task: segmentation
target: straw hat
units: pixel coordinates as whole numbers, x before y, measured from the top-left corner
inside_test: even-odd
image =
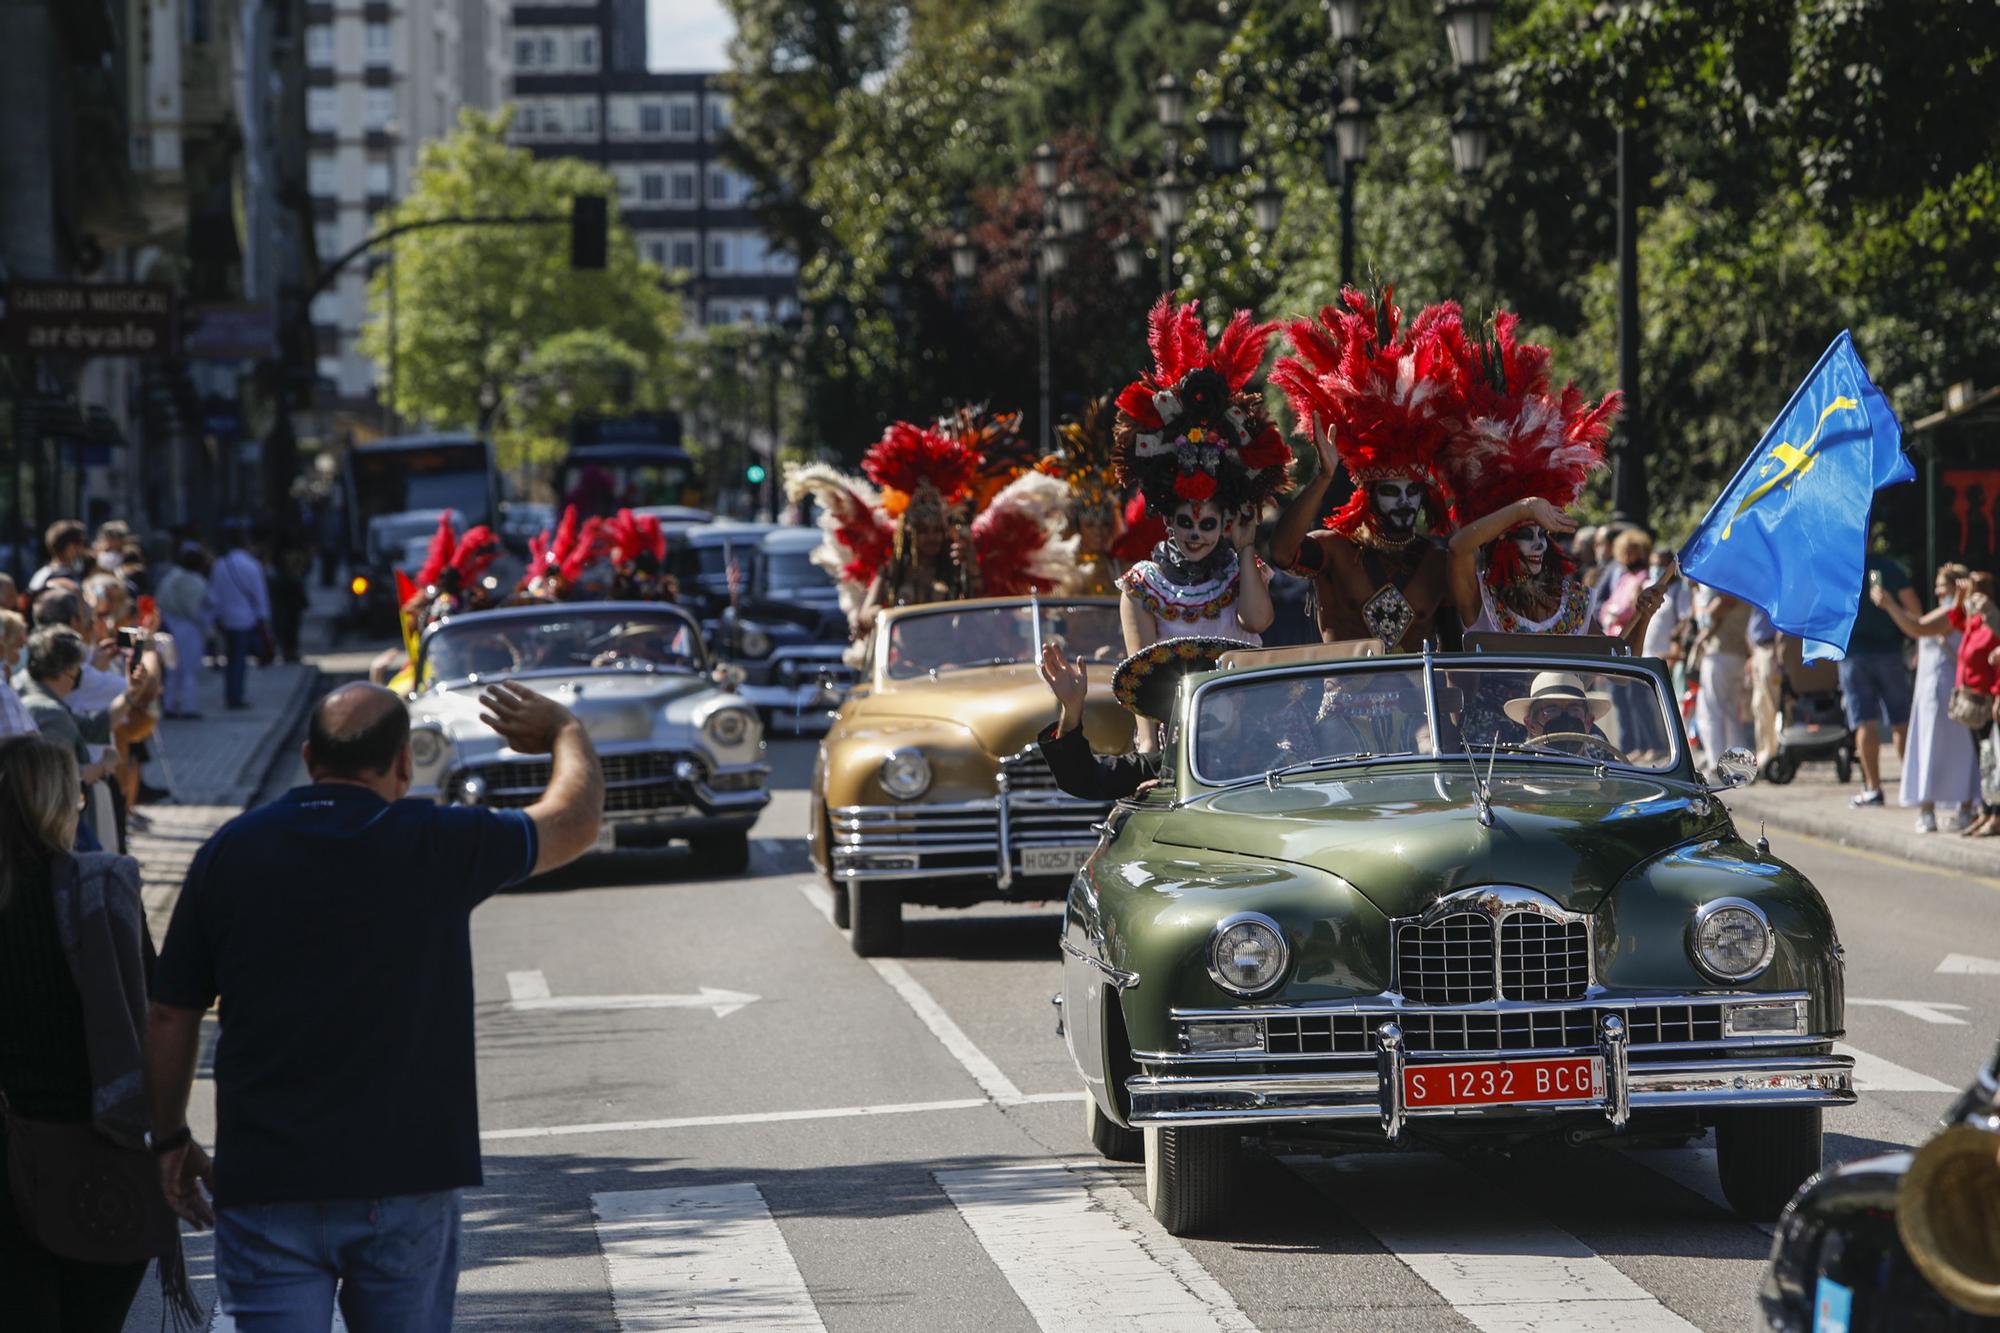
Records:
[[[1612,709],[1612,702],[1608,695],[1586,691],[1582,679],[1574,673],[1545,670],[1534,677],[1528,695],[1507,701],[1503,711],[1514,722],[1525,725],[1530,708],[1537,703],[1547,701],[1581,701],[1589,706],[1593,720],[1601,719]]]

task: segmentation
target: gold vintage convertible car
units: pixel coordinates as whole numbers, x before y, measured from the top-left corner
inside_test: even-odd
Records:
[[[963,906],[987,900],[1058,900],[1095,846],[1108,806],[1059,793],[1035,743],[1038,732],[1056,718],[1055,705],[1035,666],[1045,641],[1084,661],[1091,684],[1084,733],[1099,752],[1119,753],[1132,747],[1133,717],[1111,697],[1111,674],[1123,652],[1116,599],[1012,597],[941,603],[884,611],[865,640],[860,679],[822,743],[814,770],[809,838],[814,862],[832,883],[837,924],[851,928],[852,947],[863,956],[895,953],[901,946],[901,905]]]

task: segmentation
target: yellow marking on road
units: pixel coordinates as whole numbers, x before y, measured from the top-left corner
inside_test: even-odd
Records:
[[[1835,411],[1856,409],[1859,405],[1857,400],[1842,395],[1834,398],[1821,413],[1811,435],[1803,446],[1796,447],[1783,440],[1773,446],[1771,453],[1782,465],[1778,471],[1743,500],[1723,530],[1721,540],[1727,541],[1733,532],[1734,520],[1775,489],[1782,485],[1786,490],[1815,467],[1818,457],[1816,446],[1826,421]]]

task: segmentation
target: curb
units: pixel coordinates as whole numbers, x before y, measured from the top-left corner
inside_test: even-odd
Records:
[[[1918,864],[1984,877],[2000,876],[2000,857],[1979,842],[1946,833],[1924,834],[1874,827],[1870,821],[1858,821],[1843,809],[1821,811],[1802,809],[1792,802],[1766,802],[1753,792],[1737,791],[1721,797],[1738,824],[1738,833],[1750,837],[1749,822],[1762,821],[1772,829],[1802,834],[1857,850],[1868,851]]]

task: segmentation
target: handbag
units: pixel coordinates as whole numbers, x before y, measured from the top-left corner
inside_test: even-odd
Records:
[[[129,1264],[179,1253],[178,1220],[166,1201],[156,1161],[148,1149],[122,1147],[103,1136],[88,1122],[68,1123],[40,1121],[18,1116],[0,1095],[7,1133],[7,1176],[22,1230],[42,1247],[63,1258],[98,1264]]]
[[[1946,712],[1950,719],[1974,730],[1984,727],[1994,719],[1994,696],[1969,689],[1965,686],[1955,686],[1947,702]]]

